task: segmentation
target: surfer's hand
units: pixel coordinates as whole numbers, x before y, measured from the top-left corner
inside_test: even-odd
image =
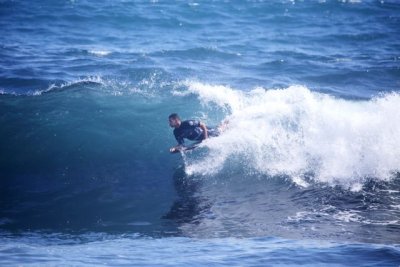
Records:
[[[176,146],[171,148],[170,149],[170,153],[178,152],[181,148],[182,147]]]

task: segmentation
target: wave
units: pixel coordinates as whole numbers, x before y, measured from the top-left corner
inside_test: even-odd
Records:
[[[99,75],[82,77],[69,81],[62,81],[55,83],[51,83],[46,89],[26,90],[23,92],[16,92],[0,88],[0,95],[25,96],[39,96],[48,93],[58,91],[63,91],[73,89],[77,89],[77,91],[87,91],[87,89],[92,89],[96,92],[117,96],[118,95],[125,95],[136,94],[145,97],[153,98],[159,93],[159,89],[170,85],[170,82],[163,82],[159,83],[159,76],[162,75],[152,70],[148,70],[149,74],[136,82],[125,80],[120,80],[116,78],[97,76]]]
[[[266,90],[260,87],[247,92],[239,91],[227,86],[206,84],[198,82],[185,81],[185,86],[173,93],[180,96],[195,95],[203,105],[220,109],[226,115],[225,119],[229,121],[229,127],[220,138],[210,139],[201,145],[206,156],[196,158],[196,151],[186,157],[186,173],[191,174],[213,175],[225,169],[239,166],[248,173],[257,173],[271,176],[282,175],[289,176],[292,181],[302,186],[307,186],[310,182],[325,183],[348,187],[356,191],[361,189],[363,183],[368,179],[389,180],[394,177],[400,168],[400,152],[397,148],[400,141],[400,113],[398,109],[400,102],[400,95],[396,93],[385,94],[366,101],[350,101],[311,91],[303,86],[292,86],[286,89]]]
[[[349,239],[377,242],[396,242],[390,231],[398,231],[399,180],[376,175],[368,182],[362,182],[367,178],[352,175],[358,170],[363,174],[370,174],[374,170],[388,171],[398,166],[398,153],[393,145],[398,141],[398,110],[399,96],[395,94],[384,95],[368,101],[359,101],[339,99],[298,86],[277,90],[256,89],[247,92],[220,85],[215,86],[193,81],[160,83],[158,76],[137,83],[126,83],[105,77],[86,78],[56,87],[38,97],[1,97],[2,125],[1,132],[3,156],[0,161],[1,187],[0,231],[44,230],[76,233],[95,232],[126,232],[157,236],[225,237],[232,236],[244,237],[272,235],[290,237]],[[197,149],[183,156],[185,167],[179,155],[170,155],[167,148],[175,142],[167,123],[167,115],[175,111],[185,117],[198,116],[209,125],[224,119],[229,120],[229,126],[221,137],[207,140]],[[354,225],[376,227],[374,234],[358,238]],[[321,182],[351,186],[351,190],[345,190],[341,187],[319,186]],[[130,88],[139,88],[144,94],[125,93]],[[111,94],[113,86],[124,93],[116,97]],[[351,142],[354,146],[347,149],[340,147]],[[366,154],[359,162],[356,152]],[[147,98],[144,93],[156,96]]]
[[[105,85],[105,81],[99,76],[88,76],[90,77],[79,78],[75,80],[58,84],[51,84],[47,89],[43,90],[37,90],[31,93],[31,95],[41,95],[41,94],[50,92],[56,90],[63,90],[63,89],[75,87],[87,84],[104,85]]]
[[[106,80],[99,76],[86,76],[88,77],[83,77],[76,79],[72,81],[62,81],[55,83],[51,83],[47,88],[43,89],[27,89],[16,91],[5,89],[0,88],[0,95],[26,96],[38,96],[48,92],[64,90],[64,89],[78,87],[84,85],[91,84],[104,85],[108,84]],[[48,81],[43,81],[44,83]]]

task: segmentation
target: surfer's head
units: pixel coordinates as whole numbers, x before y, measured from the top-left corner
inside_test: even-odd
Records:
[[[171,113],[173,114],[169,115],[169,123],[170,127],[174,128],[178,128],[180,126],[181,122],[181,120],[178,114],[176,113]]]

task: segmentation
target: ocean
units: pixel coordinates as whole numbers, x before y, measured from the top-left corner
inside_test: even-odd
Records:
[[[0,265],[5,266],[302,266],[400,266],[400,3],[396,0],[309,0],[244,1],[90,0],[25,1],[19,0],[0,0]],[[214,127],[223,122],[228,126],[220,136],[203,141],[198,148],[184,153],[170,154],[168,149],[177,143],[168,124],[168,115],[176,112],[184,119],[196,119]]]

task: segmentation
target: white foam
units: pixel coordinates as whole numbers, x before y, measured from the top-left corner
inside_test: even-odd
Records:
[[[374,219],[370,219],[366,217],[362,216],[360,211],[352,210],[348,210],[346,211],[340,211],[333,215],[333,216],[336,220],[345,222],[349,223],[350,222],[354,222],[363,224],[368,225],[397,225],[399,222],[399,220],[392,220]]]
[[[294,177],[291,177],[293,182],[297,185],[304,188],[309,187],[309,183],[308,183],[303,179],[302,178],[297,176],[292,176]]]
[[[333,219],[334,218],[340,221],[349,222],[361,222],[365,219],[357,213],[359,213],[359,211],[355,211],[353,210],[351,211],[340,211],[333,215]]]
[[[108,55],[111,54],[111,51],[105,50],[89,50],[88,53],[91,54],[95,55],[96,56],[103,57]]]
[[[220,171],[232,160],[249,170],[271,175],[285,174],[295,178],[300,185],[309,174],[317,181],[345,185],[356,191],[361,189],[360,185],[366,177],[388,180],[400,169],[400,111],[400,95],[396,93],[387,94],[368,101],[353,101],[336,98],[329,95],[313,92],[302,86],[292,86],[286,89],[272,90],[257,88],[248,92],[239,91],[226,86],[206,84],[188,81],[184,83],[186,89],[174,94],[179,95],[195,94],[204,106],[211,104],[218,106],[230,122],[229,127],[220,138],[209,139],[201,145],[208,148],[209,156],[187,160],[187,171],[192,174],[214,174]]]
[[[0,95],[9,95],[18,96],[19,94],[15,92],[11,91],[7,91],[1,88],[0,89]]]

